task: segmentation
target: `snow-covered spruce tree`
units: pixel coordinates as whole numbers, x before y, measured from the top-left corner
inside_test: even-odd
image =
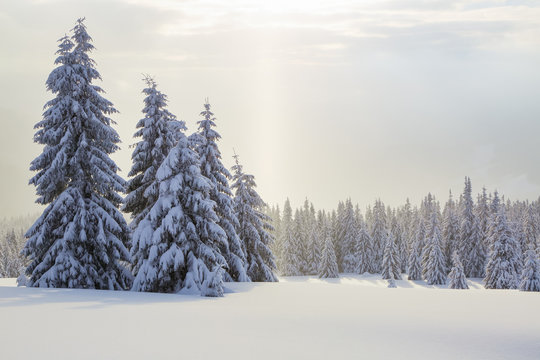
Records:
[[[308,249],[306,236],[304,226],[303,216],[302,212],[296,208],[293,223],[293,236],[297,247],[296,251],[298,259],[298,263],[297,263],[300,274],[304,275],[308,273],[309,269],[308,260]]]
[[[362,274],[366,272],[371,272],[373,268],[374,257],[372,240],[367,229],[365,222],[360,219],[359,228],[357,233],[356,246],[356,255],[357,263],[355,273]]]
[[[425,272],[424,275],[425,279],[429,285],[442,285],[446,283],[447,274],[446,267],[446,261],[442,249],[442,241],[439,226],[438,213],[433,210],[431,217],[430,230],[427,237],[428,237],[429,251],[427,262],[424,268]]]
[[[513,289],[517,287],[518,283],[518,272],[520,259],[519,254],[519,245],[513,236],[509,228],[506,217],[504,206],[500,206],[499,211],[491,226],[490,251],[489,259],[486,268],[486,275],[484,279],[486,289]]]
[[[331,226],[327,220],[324,229],[324,244],[319,270],[319,278],[338,278],[339,276],[338,270],[337,261],[334,249],[334,244],[332,239],[332,235]]]
[[[374,265],[372,270],[375,272],[380,272],[382,264],[383,251],[387,234],[387,220],[385,207],[381,200],[377,200],[373,208],[373,221],[371,235],[373,245],[374,259]]]
[[[308,237],[309,241],[308,246],[308,261],[309,269],[308,274],[313,275],[317,275],[321,256],[321,246],[320,233],[317,224],[317,220],[313,204],[311,204],[309,211],[309,221],[310,227],[308,232],[309,236]]]
[[[527,208],[525,210],[521,224],[520,224],[523,230],[523,243],[521,246],[523,253],[523,259],[527,258],[527,253],[530,246],[532,246],[535,250],[538,246],[537,239],[539,235],[538,222],[538,218],[539,214],[531,204],[527,204]]]
[[[477,217],[475,215],[473,222],[473,226],[471,234],[471,239],[476,239],[471,242],[469,250],[467,254],[467,262],[469,265],[469,276],[476,278],[483,278],[485,275],[485,270],[486,254],[484,246],[484,242],[482,238],[482,231]]]
[[[343,235],[341,245],[342,265],[343,272],[350,273],[354,272],[358,261],[355,250],[356,246],[357,232],[356,219],[353,205],[351,200],[347,199],[345,206],[342,225],[343,229]]]
[[[383,255],[382,264],[382,279],[401,279],[400,269],[398,256],[397,245],[393,235],[390,231],[387,236],[386,242]]]
[[[274,255],[275,259],[276,266],[278,273],[281,273],[282,266],[283,250],[283,222],[281,218],[281,212],[278,204],[275,208],[272,219],[272,222],[274,226],[274,239],[275,239],[271,245],[271,250]]]
[[[292,210],[289,199],[287,199],[284,205],[282,227],[282,234],[283,238],[282,242],[283,246],[282,270],[282,275],[287,276],[297,276],[301,275],[300,265],[300,253],[299,255],[300,246],[297,239],[294,235],[294,224],[292,214]]]
[[[223,274],[226,263],[219,250],[226,241],[226,235],[222,228],[217,224],[218,218],[214,210],[215,203],[208,197],[212,186],[211,182],[201,174],[198,156],[191,148],[187,137],[182,133],[178,143],[169,153],[159,168],[156,174],[159,196],[156,202],[134,231],[131,251],[133,259],[139,259],[133,287],[134,291],[174,293],[178,292],[189,293],[199,293],[203,296],[223,296]]]
[[[214,115],[210,109],[210,105],[207,100],[204,105],[204,110],[199,114],[204,118],[198,122],[198,133],[203,141],[194,148],[199,156],[201,168],[201,174],[210,180],[212,184],[210,191],[210,199],[216,203],[215,211],[218,217],[218,224],[225,232],[227,236],[227,243],[223,245],[220,251],[227,261],[227,269],[225,276],[225,281],[249,281],[246,271],[246,257],[242,249],[242,245],[239,237],[235,229],[239,227],[237,216],[234,210],[233,195],[229,185],[229,181],[232,177],[230,173],[221,161],[221,154],[217,143],[221,137],[219,133],[214,129],[216,125]]]
[[[42,121],[36,124],[35,142],[44,145],[43,153],[33,160],[30,169],[38,172],[29,182],[37,187],[38,203],[48,206],[25,235],[28,239],[22,253],[31,260],[26,270],[28,277],[27,286],[110,289],[127,289],[131,283],[131,275],[124,265],[130,259],[126,247],[129,236],[129,227],[118,209],[123,199],[118,193],[125,191],[125,181],[117,174],[118,168],[108,155],[119,149],[119,136],[111,126],[115,122],[107,116],[116,112],[112,104],[102,96],[103,90],[92,82],[100,77],[94,62],[89,56],[94,47],[84,25],[84,19],[79,19],[70,38],[66,36],[61,39],[55,63],[58,67],[52,71],[47,80],[47,89],[55,94],[55,98],[46,103]]]
[[[465,273],[467,277],[476,276],[475,269],[475,263],[484,261],[486,259],[478,259],[474,258],[481,252],[474,251],[474,249],[478,249],[482,245],[478,242],[482,242],[481,235],[478,231],[479,227],[475,222],[474,205],[472,197],[471,183],[470,178],[466,177],[465,180],[465,186],[463,194],[463,198],[458,248],[460,259],[462,259]]]
[[[484,249],[484,253],[487,253],[488,244],[489,226],[490,216],[490,212],[487,193],[485,187],[482,188],[482,193],[478,195],[477,205],[475,208],[475,213],[477,220],[479,224],[482,244]]]
[[[134,133],[134,138],[140,138],[132,154],[133,165],[128,175],[132,178],[127,182],[127,194],[124,204],[123,211],[131,214],[132,221],[131,228],[135,229],[140,221],[145,217],[155,203],[159,195],[156,177],[156,172],[163,161],[177,141],[177,132],[186,130],[184,123],[176,120],[176,116],[167,110],[167,96],[157,89],[157,84],[153,78],[146,76],[144,80],[147,86],[142,91],[145,96],[143,111],[144,117],[138,121],[136,126],[138,130]],[[138,265],[137,258],[134,266],[136,272]],[[173,122],[177,126],[172,127]]]
[[[452,256],[453,266],[449,274],[449,283],[448,287],[452,289],[469,289],[462,264],[459,258],[458,252],[455,250]]]
[[[459,229],[459,219],[457,211],[457,206],[453,199],[451,191],[450,191],[448,200],[445,206],[443,213],[443,230],[442,234],[443,238],[443,247],[445,256],[447,260],[447,269],[452,267],[452,254],[456,251],[458,247]]]
[[[538,254],[533,245],[530,244],[525,257],[525,262],[521,276],[521,281],[519,287],[520,290],[525,291],[540,291],[540,262],[538,258]]]
[[[232,169],[234,173],[231,187],[235,192],[234,203],[234,207],[238,220],[238,227],[236,231],[243,246],[243,251],[246,257],[247,269],[247,275],[253,282],[274,282],[278,280],[273,271],[276,267],[274,257],[270,249],[273,239],[270,232],[273,229],[270,223],[271,218],[260,210],[266,205],[255,189],[256,187],[254,176],[243,172],[243,168],[238,159],[238,155],[235,155],[235,164]]]
[[[421,261],[422,253],[426,235],[425,232],[425,227],[423,218],[419,215],[419,221],[416,234],[416,238],[413,244],[408,260],[408,280],[422,280],[422,266]]]

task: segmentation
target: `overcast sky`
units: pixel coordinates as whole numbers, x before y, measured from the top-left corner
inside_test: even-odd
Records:
[[[142,72],[155,76],[161,90],[169,96],[171,110],[194,131],[205,96],[210,98],[222,138],[220,144],[226,166],[232,165],[232,148],[240,155],[246,171],[255,174],[259,192],[268,203],[282,203],[288,196],[296,207],[307,196],[319,208],[332,208],[346,196],[364,206],[379,197],[391,206],[403,203],[408,196],[416,204],[429,190],[444,201],[449,189],[461,193],[464,175],[471,176],[474,193],[484,185],[490,190],[498,189],[512,199],[536,199],[540,194],[540,3],[536,1],[369,0],[365,1],[330,0],[184,1],[161,0],[65,1],[0,0],[0,172],[0,216],[17,215],[37,210],[34,188],[28,185],[30,162],[42,149],[32,142],[34,124],[41,119],[42,107],[52,94],[46,92],[44,82],[53,68],[58,39],[70,30],[78,17],[87,17],[86,25],[97,49],[92,55],[103,78],[101,85],[120,113],[114,116],[123,142],[121,151],[113,156],[126,175],[130,167],[132,136],[142,108]]]

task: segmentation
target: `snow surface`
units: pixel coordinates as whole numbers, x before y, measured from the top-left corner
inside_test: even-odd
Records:
[[[451,290],[441,286],[428,286],[422,281],[397,280],[397,289],[387,288],[387,282],[378,275],[343,275],[340,279],[321,279],[310,277],[281,278],[279,283],[226,283],[227,292],[223,298],[204,298],[196,296],[129,292],[15,287],[15,279],[0,279],[0,359],[296,359],[540,359],[540,293],[522,292],[514,290],[485,290],[479,280],[467,281],[471,290]]]

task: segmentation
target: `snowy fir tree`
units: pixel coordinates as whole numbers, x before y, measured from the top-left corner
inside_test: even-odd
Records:
[[[217,224],[218,218],[214,210],[215,203],[208,196],[212,186],[211,181],[201,174],[199,159],[196,152],[192,150],[187,137],[183,133],[176,146],[171,150],[158,170],[156,176],[158,182],[159,196],[153,207],[139,223],[133,234],[132,258],[137,261],[133,291],[176,293],[199,293],[203,296],[223,296],[223,274],[226,262],[219,250],[226,244],[226,235],[223,229]]]
[[[484,254],[487,252],[488,243],[487,239],[488,239],[490,216],[489,201],[486,188],[484,186],[482,189],[482,193],[478,195],[477,205],[475,208],[475,215],[477,220],[479,224]]]
[[[176,142],[176,132],[186,130],[184,123],[176,120],[176,116],[167,110],[167,96],[157,89],[157,84],[153,78],[146,76],[144,80],[147,87],[143,89],[144,99],[143,118],[139,120],[136,126],[138,130],[134,134],[134,138],[140,138],[132,154],[133,165],[128,175],[132,178],[127,183],[127,195],[125,199],[123,210],[131,214],[132,222],[130,226],[134,229],[150,210],[155,203],[159,195],[156,177],[157,170]]]
[[[534,244],[530,244],[525,257],[525,262],[521,276],[521,281],[519,287],[520,290],[525,291],[540,291],[540,262],[538,258],[538,254],[533,245]]]
[[[324,237],[324,244],[319,270],[319,278],[338,278],[339,276],[338,270],[337,261],[334,249],[334,244],[332,238],[332,233],[330,224],[327,222],[325,226]]]
[[[200,160],[201,174],[210,180],[212,184],[210,191],[210,199],[216,203],[215,211],[218,217],[218,223],[225,232],[227,236],[227,242],[220,250],[227,262],[227,271],[225,274],[225,280],[230,281],[249,281],[246,271],[246,257],[243,251],[240,239],[235,229],[239,227],[238,219],[234,210],[233,195],[229,185],[229,181],[232,177],[230,173],[221,161],[221,154],[217,143],[221,137],[219,133],[215,130],[216,125],[214,115],[211,111],[209,102],[207,100],[204,105],[204,110],[199,114],[204,118],[198,122],[198,133],[202,141],[195,148]]]
[[[415,240],[410,253],[408,260],[408,280],[422,280],[422,266],[421,261],[423,246],[425,239],[425,227],[423,219],[420,216],[420,222],[419,222]]]
[[[352,202],[349,198],[345,204],[344,214],[342,220],[343,235],[341,244],[342,266],[343,272],[351,273],[355,271],[356,265],[358,261],[355,250],[356,249],[357,229],[357,223]]]
[[[297,266],[300,274],[305,275],[309,271],[308,258],[308,253],[307,240],[305,235],[304,228],[303,215],[300,209],[296,209],[295,212],[293,222],[293,237],[295,240],[296,251],[297,257]]]
[[[288,198],[285,203],[283,212],[282,229],[283,242],[282,274],[285,276],[298,276],[302,274],[299,265],[301,260],[300,259],[301,255],[298,253],[301,249],[298,239],[294,235],[294,225],[292,215],[292,209]]]
[[[447,268],[452,268],[452,254],[458,249],[459,227],[459,219],[457,211],[457,206],[453,199],[451,190],[448,199],[443,212],[443,230],[442,234],[443,238],[443,244],[445,257],[447,260]]]
[[[531,205],[527,204],[526,208],[525,213],[521,222],[520,226],[522,227],[523,237],[523,242],[524,243],[520,244],[523,252],[523,260],[528,256],[526,254],[531,246],[535,249],[538,247],[538,243],[537,239],[539,235],[540,230],[538,229],[539,225],[538,219],[539,215],[538,211]]]
[[[129,260],[128,243],[129,229],[119,209],[122,199],[119,193],[125,190],[125,181],[117,175],[118,168],[108,155],[118,150],[119,136],[111,126],[114,122],[108,116],[116,112],[111,102],[102,97],[103,90],[91,82],[101,78],[89,53],[94,49],[84,23],[84,19],[78,19],[71,38],[65,37],[61,38],[55,68],[46,80],[47,87],[56,97],[46,103],[42,121],[36,124],[35,142],[44,146],[43,153],[33,160],[30,169],[38,172],[29,182],[37,187],[38,203],[48,205],[42,214],[26,234],[28,240],[22,253],[31,260],[26,272],[29,276],[27,286],[110,289],[127,289],[131,284],[131,275],[124,265]]]
[[[367,225],[360,219],[359,229],[357,233],[356,246],[356,255],[357,263],[355,273],[362,274],[366,272],[372,272],[374,259],[372,240],[367,228]]]
[[[501,206],[497,215],[494,220],[491,227],[490,250],[489,259],[486,268],[486,275],[484,279],[485,287],[489,289],[513,289],[517,287],[519,263],[520,262],[519,251],[519,245],[513,236],[509,228],[507,221],[504,207]]]
[[[477,271],[480,267],[476,266],[476,261],[484,262],[484,259],[475,259],[476,255],[482,255],[480,247],[481,248],[483,240],[480,237],[478,222],[475,224],[476,221],[474,211],[474,205],[472,197],[472,191],[470,178],[466,177],[463,198],[458,248],[460,259],[462,259],[466,276],[469,277],[478,275]]]
[[[382,263],[383,251],[387,234],[387,220],[385,208],[383,203],[378,199],[373,208],[373,218],[371,236],[373,244],[374,259],[373,266],[373,271],[380,272]]]
[[[256,191],[256,185],[254,176],[249,174],[244,173],[242,165],[240,165],[237,154],[235,157],[235,164],[232,169],[234,173],[231,187],[235,192],[234,202],[235,210],[239,224],[237,229],[237,233],[244,247],[243,251],[245,255],[247,264],[247,275],[252,281],[259,282],[273,282],[278,280],[273,271],[276,267],[274,257],[270,249],[273,239],[270,233],[273,229],[270,223],[271,218],[262,212],[265,203]]]
[[[446,261],[442,249],[442,243],[439,225],[438,215],[436,211],[433,211],[431,217],[430,230],[427,237],[428,249],[428,255],[427,262],[424,267],[425,271],[424,275],[425,279],[429,285],[442,285],[446,283]]]
[[[397,247],[393,234],[389,232],[386,239],[382,262],[382,279],[401,279],[400,269],[398,256]]]
[[[454,251],[452,258],[453,265],[448,277],[449,281],[448,287],[451,289],[469,289],[462,264],[459,258],[458,252]]]
[[[308,233],[308,240],[309,238],[308,247],[308,263],[309,267],[308,274],[313,275],[317,275],[321,256],[321,238],[319,230],[317,224],[317,219],[315,213],[315,209],[311,203],[309,211]]]
[[[469,266],[469,277],[480,278],[484,277],[485,264],[486,260],[486,255],[484,246],[484,242],[482,238],[482,233],[481,226],[479,222],[477,217],[475,216],[473,220],[473,225],[470,239],[474,239],[470,244],[466,259]]]

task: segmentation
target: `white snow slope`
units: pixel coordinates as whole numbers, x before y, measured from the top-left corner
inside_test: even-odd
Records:
[[[342,279],[328,280],[306,277],[281,278],[279,283],[227,283],[229,291],[224,298],[202,298],[198,296],[83,290],[16,288],[14,279],[0,279],[0,359],[280,359],[540,359],[540,293],[483,289],[479,281],[469,281],[470,290],[456,290],[427,286],[424,282],[396,281],[398,289],[389,289],[379,275],[342,275]]]

